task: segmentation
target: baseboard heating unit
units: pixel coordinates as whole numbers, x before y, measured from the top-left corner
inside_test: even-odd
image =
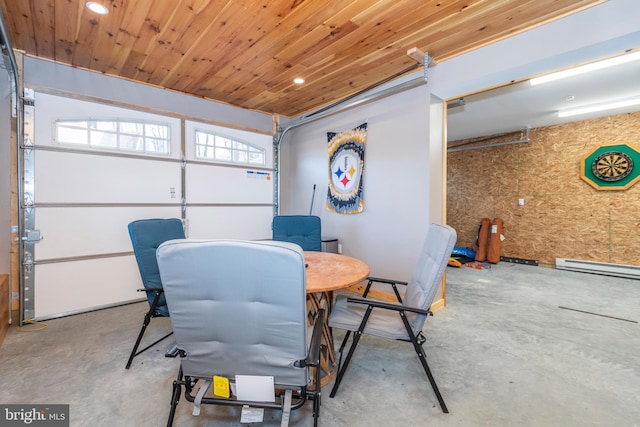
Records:
[[[588,261],[560,258],[556,258],[556,268],[558,269],[597,274],[636,279],[640,279],[640,266],[618,264]]]

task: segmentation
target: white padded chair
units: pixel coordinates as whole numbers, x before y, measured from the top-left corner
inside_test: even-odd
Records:
[[[441,281],[442,276],[456,241],[456,231],[447,225],[431,224],[429,229],[419,258],[410,281],[406,282],[370,277],[362,298],[350,297],[343,295],[338,296],[329,318],[329,326],[348,330],[340,348],[340,362],[346,344],[352,332],[354,332],[351,346],[343,364],[339,363],[338,373],[329,397],[334,397],[344,376],[360,338],[364,334],[404,341],[412,343],[437,398],[443,412],[449,413],[429,368],[422,345],[425,340],[422,330],[427,316],[432,314],[429,310]],[[390,285],[399,302],[392,303],[366,298],[373,283],[381,283]],[[405,285],[406,289],[403,298],[396,285]]]
[[[288,424],[290,410],[302,407],[306,400],[313,400],[314,426],[319,416],[319,344],[324,313],[320,313],[307,344],[306,282],[305,265],[302,249],[297,245],[284,242],[256,242],[221,240],[189,240],[182,239],[165,242],[157,249],[157,259],[174,333],[176,345],[168,357],[181,357],[181,368],[174,383],[168,426],[172,424],[183,386],[186,399],[194,404],[194,415],[200,414],[200,404],[217,404],[281,409],[284,427]],[[273,399],[244,400],[235,375],[266,377],[273,377]],[[222,380],[223,393],[213,394],[207,392],[215,375],[219,385],[214,384],[214,390],[219,389]]]

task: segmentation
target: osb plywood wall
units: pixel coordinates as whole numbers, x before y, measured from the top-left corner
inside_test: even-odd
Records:
[[[580,179],[580,160],[600,144],[627,142],[640,150],[640,113],[632,113],[585,121],[534,129],[530,133],[530,142],[519,144],[448,153],[447,190],[447,222],[458,231],[458,246],[476,249],[475,243],[479,222],[484,217],[504,219],[501,256],[538,260],[543,265],[555,265],[555,258],[566,258],[635,265],[640,265],[640,182],[625,191],[598,191]],[[518,199],[524,199],[524,206],[518,206]]]

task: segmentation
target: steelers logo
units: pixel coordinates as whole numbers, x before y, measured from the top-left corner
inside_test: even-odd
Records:
[[[333,188],[339,192],[339,193],[351,195],[357,189],[356,185],[360,176],[360,160],[358,154],[350,150],[343,150],[334,160],[331,166],[332,173],[331,177]]]

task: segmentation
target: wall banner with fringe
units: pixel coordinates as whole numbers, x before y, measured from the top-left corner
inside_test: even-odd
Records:
[[[351,130],[339,133],[328,132],[328,162],[329,184],[326,208],[330,211],[342,214],[356,214],[362,212],[364,207],[363,200],[363,181],[364,159],[366,140],[367,122]]]

